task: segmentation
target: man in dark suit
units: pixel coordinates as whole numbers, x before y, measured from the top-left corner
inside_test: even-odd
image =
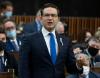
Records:
[[[23,34],[25,35],[31,33],[37,32],[41,30],[42,26],[41,22],[41,18],[40,20],[41,16],[40,9],[37,13],[34,21],[30,23],[26,24],[23,25]]]
[[[6,45],[7,43],[6,47],[6,51],[9,52],[15,52],[13,51],[19,52],[19,49],[21,44],[21,40],[17,37],[16,26],[15,22],[11,19],[8,19],[4,21],[3,26],[5,30],[5,32],[7,36],[7,41]]]
[[[99,74],[95,73],[96,72],[91,71],[90,66],[90,57],[89,59],[88,55],[81,53],[77,54],[76,55],[76,59],[82,58],[82,56],[84,60],[85,59],[86,64],[87,65],[83,66],[83,70],[84,69],[86,70],[82,72],[84,73],[80,74],[81,73],[72,74],[65,78],[100,78]]]
[[[18,76],[18,65],[16,60],[13,55],[11,55],[5,51],[6,43],[6,35],[3,29],[1,27],[0,29],[0,72],[7,72],[9,68],[10,69],[14,69],[15,71],[15,75]]]
[[[100,53],[99,55],[100,47],[100,41],[95,37],[94,37],[90,38],[90,40],[88,42],[88,46],[84,53],[86,53],[91,59],[91,65],[92,67],[95,66],[96,62],[100,62]]]
[[[69,38],[64,37],[55,33],[55,27],[59,19],[58,20],[58,16],[59,12],[58,9],[55,5],[48,3],[49,4],[45,4],[42,9],[41,12],[42,15],[41,20],[43,24],[42,31],[40,32],[34,33],[24,37],[22,41],[23,41],[22,43],[20,55],[20,59],[19,72],[20,78],[65,78],[64,67],[65,66],[67,67],[67,71],[70,73],[74,73],[79,72],[76,66],[76,64],[73,52],[71,50],[71,44]]]

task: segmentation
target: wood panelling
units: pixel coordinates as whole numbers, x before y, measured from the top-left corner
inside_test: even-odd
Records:
[[[100,18],[98,17],[62,17],[60,18],[64,20],[62,21],[66,21],[64,22],[68,23],[69,27],[69,31],[68,29],[69,34],[73,40],[74,40],[78,39],[80,31],[81,33],[82,31],[82,30],[86,29],[92,32],[93,34],[95,32],[100,25]],[[33,21],[35,17],[33,16],[14,16],[14,18],[17,24],[21,22],[28,23]]]

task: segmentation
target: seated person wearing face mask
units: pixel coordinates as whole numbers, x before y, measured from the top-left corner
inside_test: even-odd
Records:
[[[19,52],[20,47],[21,43],[20,37],[19,39],[17,36],[16,29],[16,25],[14,21],[10,19],[8,19],[4,21],[3,26],[4,27],[7,38],[7,42],[6,51],[9,52]]]
[[[0,24],[2,24],[5,19],[7,19],[11,18],[11,17],[13,13],[13,4],[9,1],[2,1],[0,4]]]
[[[13,55],[11,55],[5,51],[6,43],[6,35],[3,29],[1,27],[0,29],[0,72],[7,72],[9,68],[10,69],[14,69],[16,77],[17,75],[18,77],[18,65],[16,60]]]
[[[100,42],[97,38],[93,37],[89,40],[88,44],[88,48],[85,50],[85,54],[87,54],[91,59],[91,66],[95,66],[96,61],[97,62],[100,62],[100,57],[97,57],[100,55],[98,55],[100,48]]]
[[[82,74],[76,73],[78,74],[71,74],[65,78],[100,78],[99,75],[100,74],[95,73],[90,70],[90,59],[86,54],[80,53],[79,54],[76,54],[75,58],[76,56],[76,61],[79,59],[83,59],[86,65],[83,66],[83,73]]]

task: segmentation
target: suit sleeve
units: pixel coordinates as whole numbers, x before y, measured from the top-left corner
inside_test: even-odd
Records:
[[[24,36],[22,39],[22,43],[20,51],[20,55],[19,64],[19,77],[22,78],[31,78],[30,75],[31,72],[30,71],[29,65],[30,61],[29,57],[30,55],[31,49],[30,51],[31,47],[30,49],[30,44],[29,39],[31,39],[27,36]]]
[[[67,45],[68,44],[67,46],[67,50],[66,54],[67,52],[66,57],[65,63],[67,70],[67,72],[71,74],[78,73],[79,72],[76,66],[76,60],[74,54],[72,50],[72,44],[70,40],[68,38],[67,40],[68,41]]]
[[[15,73],[14,73],[17,77],[18,75],[18,63],[13,54],[6,53],[8,61],[8,68],[6,69],[14,69]]]

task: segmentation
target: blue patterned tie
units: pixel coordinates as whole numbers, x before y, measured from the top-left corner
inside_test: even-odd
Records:
[[[53,33],[49,33],[50,37],[50,46],[51,58],[54,65],[56,61],[56,45]]]
[[[3,63],[2,56],[0,56],[0,71],[3,72],[4,71],[4,67]]]
[[[15,42],[16,41],[12,41],[12,43],[15,49],[15,51],[19,51],[19,48]]]

